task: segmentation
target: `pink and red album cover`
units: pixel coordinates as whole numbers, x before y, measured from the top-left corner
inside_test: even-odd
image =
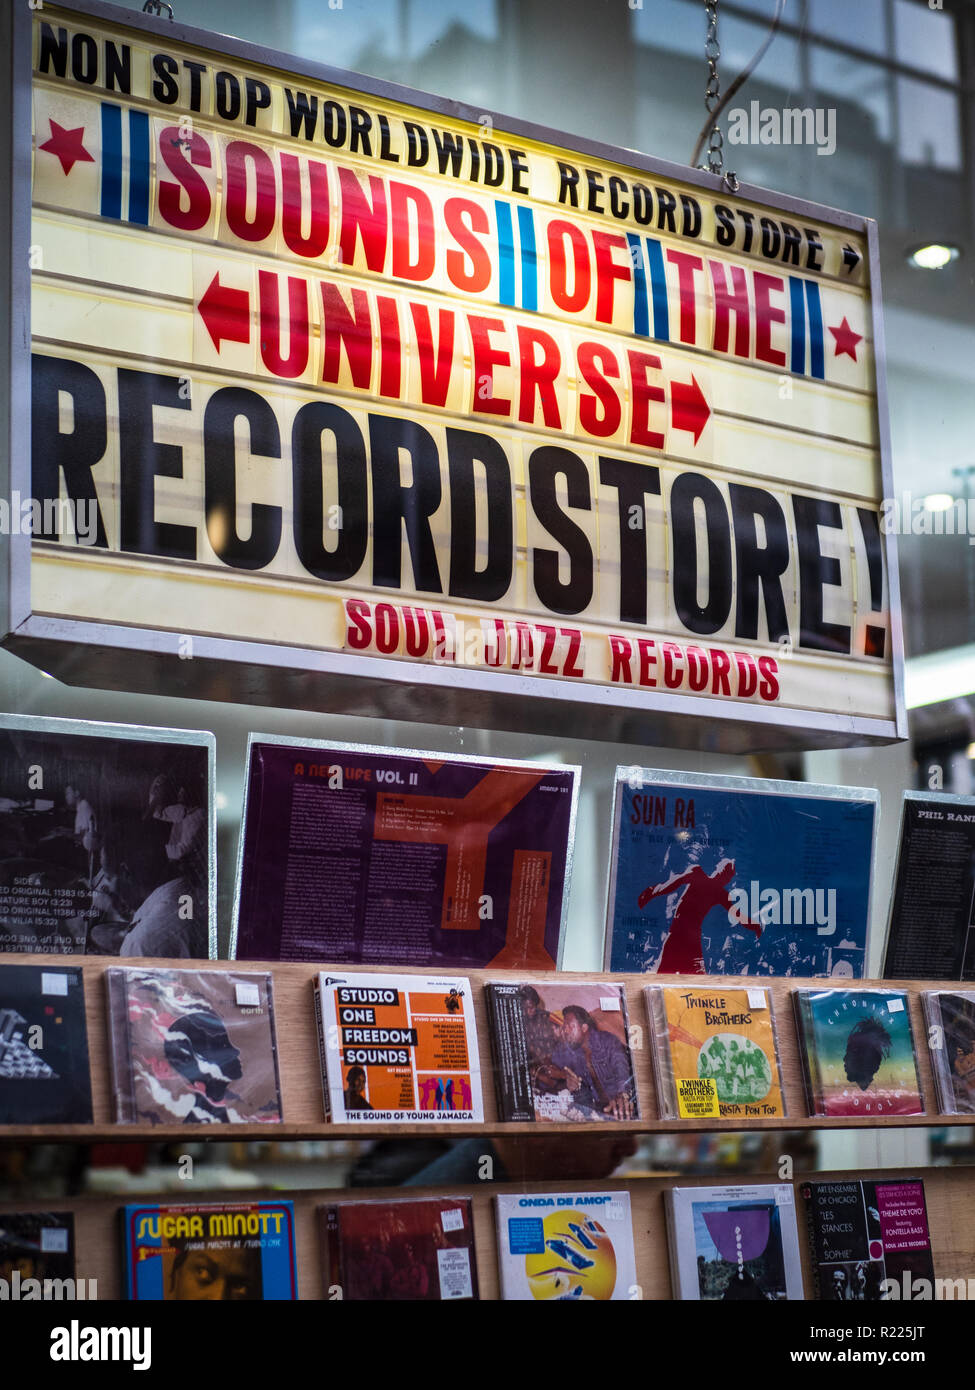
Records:
[[[479,1299],[471,1199],[460,1197],[386,1200],[382,1201],[341,1202],[320,1208],[325,1297],[364,1301],[438,1301]]]

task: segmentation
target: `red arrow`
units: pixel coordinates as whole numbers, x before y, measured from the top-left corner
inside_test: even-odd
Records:
[[[215,347],[219,353],[222,340],[250,342],[250,316],[248,291],[221,286],[218,271],[201,298],[197,307]]]
[[[697,444],[711,413],[709,406],[699,385],[692,373],[690,384],[671,381],[671,402],[672,424],[675,429],[690,431],[694,436],[694,443]]]

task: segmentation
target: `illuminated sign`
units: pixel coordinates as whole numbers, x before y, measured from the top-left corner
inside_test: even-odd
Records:
[[[896,574],[879,520],[886,460],[874,227],[863,220],[750,189],[728,195],[713,177],[457,107],[103,5],[45,6],[32,15],[32,455],[30,555],[8,644],[72,678],[296,702],[417,715],[417,689],[432,691],[425,717],[553,728],[647,741],[708,741],[712,746],[888,740],[903,734]]]

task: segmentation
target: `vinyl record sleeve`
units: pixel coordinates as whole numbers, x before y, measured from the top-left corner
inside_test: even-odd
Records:
[[[150,1125],[277,1123],[282,1116],[271,974],[228,970],[188,970],[112,967],[105,971],[109,1005],[111,1062],[117,1122]]]
[[[771,1301],[802,1300],[803,1292],[797,1223],[792,1185],[785,1184],[747,1186],[677,1187],[665,1191],[665,1206],[671,1238],[673,1293],[678,1300],[740,1300]]]
[[[482,1122],[484,1118],[478,1042],[471,986],[467,977],[352,973],[336,976],[320,973],[315,980],[316,1007],[323,1072],[325,1111],[333,1122]]]
[[[63,1291],[59,1294],[56,1286],[44,1288],[45,1281],[75,1279],[76,1259],[73,1213],[60,1211],[0,1212],[0,1277],[10,1284],[10,1300],[64,1297]],[[26,1281],[39,1281],[40,1288],[35,1284]],[[77,1291],[79,1297],[87,1296]]]
[[[860,978],[864,975],[877,799],[876,790],[620,766],[616,771],[604,958],[604,970],[638,973]]]
[[[846,990],[794,990],[801,1024],[800,1035],[809,1114],[835,1117],[924,1114],[924,1106],[920,1089],[907,991],[866,988]]]
[[[499,1118],[503,1121],[611,1122],[640,1118],[629,1038],[628,1013],[624,986],[607,982],[555,982],[536,976],[532,981],[485,984]]]
[[[364,966],[414,966],[440,970],[483,967],[552,969],[559,963],[567,902],[579,769],[560,765],[484,761],[460,756],[318,742],[295,743],[252,734],[239,856],[232,953],[238,959],[319,961]]]
[[[215,739],[210,733],[52,719],[24,719],[0,715],[0,952],[115,955],[166,958],[205,958],[216,955],[216,842],[214,796]]]
[[[83,974],[79,968],[0,963],[0,1124],[54,1124],[91,1123],[93,1118]]]
[[[298,1298],[294,1236],[294,1210],[290,1201],[263,1201],[237,1204],[187,1205],[130,1204],[121,1209],[125,1293],[129,1300],[186,1301],[290,1301]]]
[[[910,790],[903,795],[897,862],[892,887],[883,970],[884,979],[975,980],[975,798]]]
[[[925,1019],[929,1054],[939,1110],[943,1114],[975,1114],[975,991],[921,991],[921,998]]]
[[[637,1280],[629,1193],[625,1191],[589,1193],[584,1190],[553,1193],[499,1195],[495,1197],[501,1294],[503,1300],[544,1301],[617,1301],[631,1299]]]
[[[383,1201],[345,1201],[318,1208],[321,1232],[325,1297],[359,1301],[450,1301],[479,1299],[471,1199],[464,1196]]]
[[[904,1289],[905,1278],[935,1280],[923,1183],[919,1178],[882,1181],[853,1180],[803,1183],[800,1191],[805,1201],[816,1298],[825,1301],[856,1302],[911,1297]],[[896,1292],[884,1286],[887,1280],[894,1282]]]
[[[661,1114],[667,1118],[764,1118],[786,1115],[770,995],[764,988],[722,988],[719,984],[709,988],[678,986],[647,986],[645,990],[653,1044],[653,1056]]]

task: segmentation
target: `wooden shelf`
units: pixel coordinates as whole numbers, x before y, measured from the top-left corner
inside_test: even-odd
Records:
[[[534,1136],[572,1140],[572,1135],[620,1136],[624,1134],[765,1131],[971,1125],[975,1117],[943,1117],[934,1112],[934,1091],[918,991],[943,986],[943,982],[897,984],[907,990],[927,1115],[828,1119],[806,1116],[790,991],[800,986],[829,987],[830,981],[730,979],[709,982],[717,988],[761,985],[771,993],[788,1115],[781,1118],[678,1121],[659,1119],[643,988],[649,983],[701,983],[687,978],[611,975],[625,986],[641,1118],[630,1122],[503,1124],[497,1118],[492,1060],[482,985],[488,980],[553,979],[541,972],[468,971],[474,994],[486,1117],[484,1124],[332,1124],[325,1122],[311,981],[322,965],[281,963],[183,962],[199,969],[271,970],[274,980],[274,998],[285,1123],[269,1125],[124,1126],[113,1123],[104,974],[117,958],[17,957],[25,963],[81,965],[85,978],[94,1114],[92,1125],[2,1127],[0,1137],[8,1142],[207,1141],[445,1137],[451,1138]],[[663,1193],[665,1188],[778,1181],[776,1174],[721,1174],[703,1176],[658,1175],[589,1181],[447,1184],[434,1193],[472,1197],[480,1290],[484,1301],[499,1298],[494,1195],[505,1192],[602,1191],[625,1188],[630,1192],[639,1291],[645,1300],[671,1298]],[[975,1277],[975,1198],[969,1171],[924,1166],[918,1169],[812,1175],[819,1178],[921,1176],[924,1180],[936,1274],[951,1279]],[[219,1192],[189,1180],[183,1190],[160,1195],[159,1202],[173,1205],[288,1197],[294,1203],[300,1297],[325,1300],[315,1208],[327,1202],[422,1196],[421,1188],[300,1190],[285,1194],[248,1189]],[[126,1197],[92,1196],[2,1204],[5,1210],[70,1209],[76,1216],[77,1276],[97,1279],[100,1300],[122,1294],[117,1212],[126,1200],[149,1204],[157,1198],[134,1192]],[[802,1202],[796,1195],[807,1298],[812,1290]],[[559,972],[560,983],[599,979],[600,974]],[[126,961],[128,965],[173,966],[174,962]]]
[[[0,1126],[0,1139],[39,1142],[154,1141],[182,1140],[205,1141],[446,1137],[537,1135],[559,1133],[629,1133],[971,1126],[975,1117],[938,1115],[919,996],[920,989],[951,987],[945,982],[850,981],[849,985],[907,989],[926,1114],[919,1116],[807,1117],[801,1076],[797,1038],[790,993],[797,987],[831,988],[830,980],[729,978],[708,981],[717,988],[762,986],[770,992],[776,1026],[787,1115],[771,1119],[669,1120],[660,1118],[653,1076],[650,1029],[642,990],[649,983],[700,985],[703,978],[561,972],[466,971],[473,989],[483,1085],[485,1120],[482,1124],[454,1124],[440,1121],[418,1124],[329,1123],[324,1117],[318,1045],[311,984],[318,971],[349,968],[312,964],[209,961],[183,962],[47,956],[10,956],[9,963],[80,966],[84,972],[93,1098],[92,1125]],[[108,1059],[107,1001],[104,970],[118,965],[271,971],[285,1122],[277,1124],[155,1126],[115,1124]],[[488,981],[537,980],[550,982],[557,977],[560,983],[605,979],[625,986],[641,1119],[627,1122],[559,1123],[502,1123],[497,1116],[492,1059],[482,985]],[[394,973],[424,974],[429,971],[403,969]]]
[[[467,1187],[449,1184],[432,1189],[415,1188],[336,1190],[216,1192],[202,1190],[163,1194],[157,1201],[170,1205],[288,1199],[294,1203],[299,1295],[302,1300],[328,1299],[323,1279],[316,1207],[336,1201],[455,1196],[472,1198],[476,1254],[481,1300],[500,1298],[494,1196],[502,1193],[595,1192],[627,1189],[630,1193],[637,1282],[644,1300],[670,1300],[671,1292],[663,1191],[672,1186],[712,1186],[724,1181],[717,1175],[676,1179],[670,1176],[578,1183],[485,1183]],[[892,1181],[905,1177],[923,1176],[935,1273],[940,1278],[967,1279],[975,1277],[975,1202],[969,1173],[949,1169],[887,1169],[856,1173],[858,1178]],[[97,1279],[99,1301],[122,1297],[122,1263],[118,1233],[118,1214],[123,1198],[86,1197],[29,1203],[4,1203],[4,1210],[73,1210],[75,1218],[78,1277]],[[806,1299],[812,1299],[813,1284],[803,1202],[797,1191],[796,1200]],[[776,1183],[776,1176],[751,1174],[744,1178],[729,1178],[728,1183]],[[149,1206],[157,1198],[135,1193],[128,1200]],[[817,1173],[814,1180],[841,1180],[852,1175]]]

